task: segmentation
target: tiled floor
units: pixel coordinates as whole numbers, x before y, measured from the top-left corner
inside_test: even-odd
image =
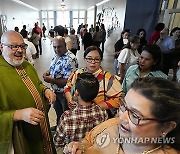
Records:
[[[51,62],[52,57],[54,54],[54,52],[50,41],[47,37],[46,40],[42,40],[42,44],[43,52],[38,59],[35,59],[35,67],[38,73],[39,77],[43,82],[43,83],[49,87],[51,85],[43,81],[43,77],[42,76],[43,73],[48,70]],[[107,70],[114,74],[113,63],[114,59],[114,55],[113,54],[114,50],[110,49],[109,50],[104,52],[104,55],[102,63],[102,67]],[[51,108],[49,112],[49,117],[50,125],[53,126],[56,124],[56,115],[54,110],[51,106]],[[77,53],[77,56],[79,67],[83,67],[85,66],[83,56],[84,51],[83,50],[79,50]],[[83,49],[83,47],[80,48]]]

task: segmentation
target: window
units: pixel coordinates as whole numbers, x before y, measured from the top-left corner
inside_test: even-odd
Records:
[[[73,19],[73,27],[75,30],[77,34],[78,25],[79,27],[78,19]]]
[[[47,11],[42,11],[42,18],[47,18]]]
[[[52,25],[54,28],[54,19],[49,19],[49,29]]]
[[[168,7],[168,9],[173,9],[174,0],[169,0]]]
[[[85,16],[85,11],[79,11],[79,18],[84,18]]]
[[[78,18],[78,11],[73,11],[73,18]]]
[[[178,1],[177,8],[180,8],[180,1]]]
[[[69,27],[70,23],[70,16],[69,11],[58,11],[57,14],[57,25],[61,25],[64,26]]]
[[[52,11],[48,11],[48,17],[50,18],[54,18],[54,12]]]

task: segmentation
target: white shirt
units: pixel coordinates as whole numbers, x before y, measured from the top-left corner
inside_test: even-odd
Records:
[[[37,52],[35,47],[34,44],[26,39],[24,39],[24,41],[28,46],[26,50],[26,58],[28,59],[28,63],[29,62],[33,65],[34,65],[34,61],[32,57],[32,55],[36,54]]]
[[[133,53],[131,50],[131,49],[126,48],[122,50],[119,55],[117,61],[118,59],[118,66],[119,68],[119,63],[121,63],[125,64],[125,72],[126,72],[128,68],[132,65],[137,64],[138,60],[140,56],[140,55],[137,50]],[[120,72],[119,73],[120,75]]]
[[[67,43],[70,42],[71,43],[70,48],[72,47],[72,45],[71,38],[69,36],[65,36],[67,37],[64,37],[66,45],[67,50],[72,50],[70,49],[68,49],[68,47]]]

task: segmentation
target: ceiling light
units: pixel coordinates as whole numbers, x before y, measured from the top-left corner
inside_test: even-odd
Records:
[[[30,5],[19,0],[12,0],[12,1],[27,7],[32,9],[38,11],[38,9],[34,7],[33,7]]]
[[[62,0],[61,7],[64,8],[65,6],[65,4],[64,0]]]
[[[87,9],[90,10],[94,8],[96,6],[92,6]]]
[[[111,0],[103,0],[105,1],[101,1],[101,2],[96,4],[96,6],[99,6]]]

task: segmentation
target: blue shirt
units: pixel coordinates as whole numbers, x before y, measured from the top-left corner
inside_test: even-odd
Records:
[[[127,91],[130,89],[131,85],[134,81],[135,79],[140,78],[140,70],[138,65],[137,64],[135,65],[130,66],[126,73],[122,84],[123,90],[123,94],[126,95]],[[161,71],[152,71],[150,72],[143,77],[159,77],[167,79],[168,76]]]
[[[62,78],[67,79],[68,79],[69,75],[78,67],[77,59],[74,54],[70,51],[68,51],[58,59],[57,60],[57,55],[56,53],[52,59],[52,61],[50,67],[50,73],[51,77],[55,78],[56,79]],[[51,84],[52,89],[57,92],[63,92],[63,86],[60,86],[55,84]]]
[[[156,43],[160,48],[163,53],[167,53],[171,51],[171,49],[174,49],[175,47],[175,42],[173,38],[171,37],[167,37],[163,40],[159,39],[157,43]]]

